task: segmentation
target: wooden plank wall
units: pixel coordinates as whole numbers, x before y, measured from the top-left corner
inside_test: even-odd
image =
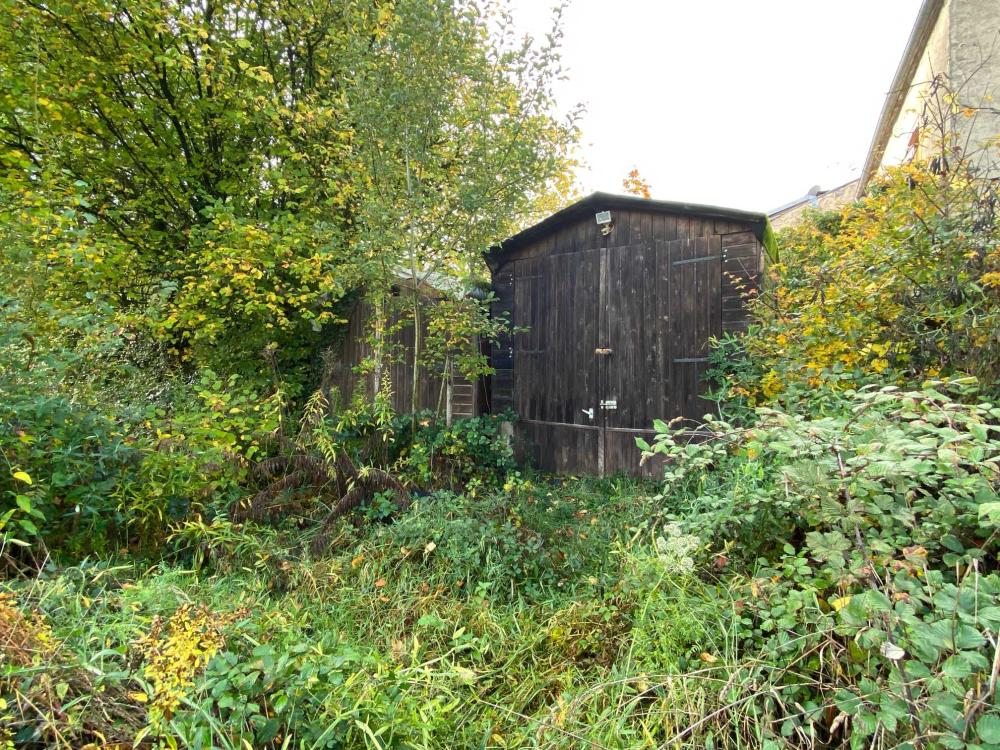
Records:
[[[372,355],[372,348],[368,341],[369,332],[367,324],[373,308],[366,302],[359,299],[349,316],[348,327],[339,355],[330,378],[330,384],[338,389],[343,404],[348,404],[359,386],[370,397],[374,390],[374,373],[362,375],[355,372],[355,368]],[[413,349],[414,340],[413,325],[404,325],[388,337],[387,345],[394,353],[391,362],[383,371],[391,383],[393,408],[399,413],[407,412],[411,409]],[[435,410],[440,406],[443,417],[446,407],[442,399],[442,373],[421,366],[418,375],[417,408]],[[454,417],[473,416],[476,411],[476,384],[462,378],[456,378],[453,387],[452,413]]]
[[[763,272],[764,255],[762,249],[752,231],[726,233],[721,235],[722,259],[722,327],[724,332],[743,333],[746,329],[749,322],[745,303],[759,291]]]
[[[490,349],[490,364],[494,371],[489,380],[490,391],[487,406],[489,412],[498,414],[513,407],[513,337],[509,332],[500,336]],[[509,323],[513,323],[514,299],[514,279],[513,266],[509,266],[493,276],[493,289],[495,298],[491,305],[491,313],[494,319],[502,318]]]
[[[646,473],[639,467],[635,436],[649,437],[654,419],[681,416],[699,422],[711,405],[700,397],[703,376],[707,370],[708,339],[721,333],[721,247],[718,235],[661,241],[608,250],[610,262],[608,302],[609,340],[613,353],[606,361],[605,398],[615,400],[618,408],[606,412],[605,461],[607,468],[624,469],[632,473]]]
[[[526,438],[521,447],[541,465],[569,471],[580,450],[595,454],[597,434],[597,405],[592,396],[597,392],[597,363],[593,354],[598,342],[598,303],[594,294],[600,270],[600,250],[593,249],[574,253],[554,253],[515,261],[513,361],[513,404]],[[595,411],[589,416],[582,410],[589,407]]]
[[[710,339],[722,333],[721,274],[721,244],[719,236],[710,236],[666,243],[670,253],[669,285],[671,289],[672,367],[673,378],[670,417],[682,416],[694,423],[701,423],[711,404],[700,397],[705,390],[704,378],[709,368]]]

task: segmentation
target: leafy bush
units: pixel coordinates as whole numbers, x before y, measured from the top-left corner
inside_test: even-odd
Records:
[[[67,558],[141,544],[153,549],[163,541],[168,525],[209,507],[221,507],[238,495],[246,461],[254,457],[277,420],[273,403],[235,377],[223,378],[205,370],[189,384],[154,359],[142,370],[127,332],[112,326],[99,309],[82,309],[70,314],[44,304],[29,310],[17,301],[0,297],[0,371],[3,375],[3,397],[0,401],[0,523],[4,541],[20,547],[20,552],[5,544],[4,551],[24,562],[43,559],[48,553]],[[49,338],[45,334],[54,324],[63,328],[62,338]]]
[[[516,467],[510,440],[501,433],[501,423],[509,418],[504,415],[486,415],[456,420],[449,426],[428,416],[418,420],[418,426],[409,443],[401,446],[400,470],[420,487],[448,487],[454,489],[474,488],[479,485],[499,485]]]
[[[267,397],[234,375],[224,378],[206,369],[189,385],[177,385],[172,391],[169,405],[148,409],[142,424],[133,429],[134,441],[141,458],[126,480],[120,483],[114,494],[119,510],[127,518],[134,542],[156,547],[163,541],[170,526],[202,513],[213,515],[224,510],[245,494],[249,464],[262,453],[280,422],[280,405],[276,396]]]
[[[761,406],[754,426],[740,429],[716,420],[704,425],[714,438],[697,444],[663,424],[647,453],[668,457],[665,497],[672,498],[671,512],[681,527],[709,542],[709,563],[732,565],[742,562],[752,574],[731,617],[743,651],[759,652],[776,674],[797,674],[793,685],[774,677],[775,700],[762,698],[764,710],[781,728],[781,736],[804,742],[849,740],[858,747],[877,734],[879,741],[929,747],[991,745],[998,724],[991,685],[1000,628],[1000,577],[994,572],[999,544],[993,517],[1000,490],[1000,406],[975,400],[976,386],[969,381],[931,382],[918,391],[903,391],[891,386],[844,392],[842,409],[837,416],[811,418]]]
[[[283,425],[276,431],[275,452],[253,463],[250,476],[260,488],[249,498],[230,507],[234,520],[278,520],[297,510],[308,516],[318,509],[327,509],[323,528],[328,531],[339,517],[360,509],[368,520],[385,521],[409,507],[411,490],[422,492],[445,487],[476,492],[476,488],[498,486],[514,469],[513,452],[506,437],[500,433],[501,418],[489,416],[458,420],[449,426],[435,419],[431,413],[395,415],[384,392],[369,401],[357,397],[348,409],[337,410],[335,393],[332,401],[323,390],[316,391],[304,409],[296,435],[287,436]],[[320,552],[329,536],[324,532],[314,539],[314,549]]]
[[[633,515],[634,508],[626,508],[621,495],[608,497],[604,485],[566,495],[522,479],[511,479],[502,490],[473,497],[443,490],[419,499],[410,511],[391,525],[374,530],[374,539],[399,555],[407,565],[428,566],[450,584],[487,598],[534,596],[571,586],[582,577],[601,576],[610,570],[605,548],[627,530],[618,526]]]
[[[959,162],[945,173],[917,163],[889,171],[867,196],[833,214],[814,213],[779,237],[780,261],[770,267],[771,285],[751,306],[757,320],[746,341],[757,368],[739,383],[759,403],[778,398],[798,408],[813,401],[811,391],[821,386],[841,389],[876,382],[897,382],[964,373],[976,375],[986,384],[994,384],[1000,372],[1000,250],[996,183],[972,176],[969,165]]]
[[[856,523],[864,535],[879,534],[867,542],[883,553],[899,549],[905,541],[924,546],[946,565],[985,555],[980,546],[993,536],[979,523],[979,507],[997,493],[996,433],[1000,409],[988,402],[960,406],[952,397],[972,398],[976,390],[968,382],[930,383],[921,391],[902,391],[890,386],[846,393],[841,415],[810,419],[775,409],[757,408],[759,421],[751,428],[736,428],[716,420],[705,425],[718,439],[695,443],[664,425],[647,452],[667,455],[672,461],[665,473],[670,488],[680,489],[672,512],[692,532],[741,539],[744,554],[766,553],[773,538],[799,541],[807,531],[834,529],[853,535]],[[951,557],[957,549],[969,559]]]
[[[14,299],[0,293],[0,374],[3,384],[0,402],[0,518],[8,523],[2,530],[4,542],[21,543],[21,560],[44,557],[46,547],[74,554],[109,550],[122,530],[124,519],[111,498],[114,487],[138,460],[134,449],[124,437],[119,423],[107,414],[112,405],[104,392],[105,377],[114,378],[122,342],[100,314],[89,309],[65,314],[43,304],[29,310]],[[61,338],[45,338],[51,326],[63,327]]]

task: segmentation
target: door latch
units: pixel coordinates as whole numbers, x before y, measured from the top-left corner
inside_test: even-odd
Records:
[[[601,408],[607,410],[617,410],[617,400],[603,400],[599,403]]]
[[[593,407],[588,409],[581,409],[581,410],[589,419],[593,420],[594,418],[594,411]]]
[[[610,348],[595,348],[595,354],[603,356],[608,356],[612,354],[613,350]]]

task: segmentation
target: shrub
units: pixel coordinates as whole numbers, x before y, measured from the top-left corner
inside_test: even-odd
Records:
[[[170,526],[203,513],[213,515],[226,509],[245,493],[249,463],[261,454],[280,421],[280,407],[275,396],[265,396],[236,376],[222,377],[206,369],[190,385],[174,384],[169,405],[148,408],[142,422],[133,429],[133,442],[140,457],[134,468],[115,489],[118,510],[128,522],[132,540],[151,549],[159,546],[166,537]]]
[[[698,444],[664,426],[645,453],[667,456],[665,497],[681,527],[709,542],[713,567],[741,564],[751,574],[725,627],[734,629],[744,652],[761,654],[772,673],[772,696],[758,695],[764,713],[779,726],[781,736],[803,742],[851,740],[852,747],[877,740],[923,747],[991,745],[999,724],[991,688],[1000,624],[1000,577],[995,572],[998,537],[993,520],[1000,491],[1000,406],[976,400],[976,385],[968,381],[929,382],[920,390],[903,391],[891,386],[844,392],[842,410],[834,416],[812,418],[760,406],[754,426],[740,429],[716,420],[704,425],[714,438]]]
[[[507,417],[503,415],[487,415],[456,420],[449,426],[428,416],[418,420],[418,426],[409,443],[402,445],[399,465],[402,473],[413,480],[420,487],[447,487],[458,490],[483,485],[498,486],[516,467],[510,440],[500,432],[500,426]]]
[[[86,371],[114,357],[122,343],[100,315],[85,311],[65,315],[47,307],[29,310],[0,292],[0,375],[3,383],[0,412],[0,518],[8,524],[2,529],[3,540],[20,544],[20,552],[13,553],[20,563],[43,558],[47,549],[72,554],[109,550],[119,540],[124,520],[110,496],[120,478],[131,469],[137,457],[115,419],[108,415],[113,405],[102,391],[105,372]],[[56,341],[43,338],[51,326],[62,325],[62,334]]]
[[[780,259],[770,267],[771,286],[751,304],[756,321],[746,342],[757,367],[739,383],[760,404],[780,397],[785,403],[809,404],[812,390],[823,386],[841,390],[875,382],[914,382],[922,378],[969,373],[977,376],[986,384],[996,383],[1000,371],[1000,223],[996,212],[997,184],[972,175],[968,164],[959,163],[945,173],[917,163],[891,170],[863,199],[832,214],[814,213],[779,237]]]
[[[523,481],[511,494],[496,492],[473,498],[448,491],[438,491],[424,498],[394,524],[378,531],[376,535],[394,550],[404,550],[403,557],[411,565],[429,565],[451,585],[459,584],[470,593],[490,598],[504,598],[520,596],[542,596],[544,592],[570,586],[582,576],[598,574],[603,566],[604,556],[601,545],[609,543],[619,531],[614,528],[614,516],[591,525],[587,521],[595,517],[587,499],[563,498]]]

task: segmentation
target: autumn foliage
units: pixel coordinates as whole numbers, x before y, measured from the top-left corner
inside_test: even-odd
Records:
[[[623,180],[623,188],[627,193],[647,199],[651,199],[651,189],[649,184],[640,174],[638,169],[634,167]]]
[[[815,212],[780,236],[780,256],[769,268],[770,286],[752,306],[758,322],[746,345],[760,369],[751,388],[766,400],[803,388],[855,386],[876,379],[899,382],[943,375],[972,374],[989,384],[1000,374],[1000,229],[996,214],[997,186],[964,172],[934,173],[921,163],[890,170],[862,199],[836,212]]]

